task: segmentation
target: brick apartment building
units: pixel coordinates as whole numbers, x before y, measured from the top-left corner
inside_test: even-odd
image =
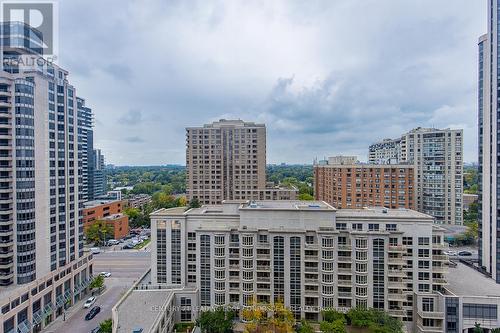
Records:
[[[94,201],[91,201],[84,204],[83,214],[84,230],[86,230],[94,223],[98,221],[102,221],[113,228],[113,239],[119,239],[125,237],[129,232],[128,216],[122,213],[124,202],[120,200],[98,200]]]
[[[412,165],[383,165],[365,164],[353,163],[350,159],[347,164],[337,163],[332,164],[325,161],[314,166],[314,179],[315,199],[325,201],[337,208],[385,207],[393,209],[402,208],[415,209],[414,188],[414,170]]]

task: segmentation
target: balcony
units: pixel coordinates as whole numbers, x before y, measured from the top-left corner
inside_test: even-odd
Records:
[[[438,319],[444,319],[444,312],[430,311],[426,311],[418,310],[418,314],[421,318]]]
[[[257,265],[257,271],[269,271],[271,267],[272,266],[266,265]]]
[[[432,257],[433,260],[436,261],[446,261],[448,260],[448,256],[443,254],[433,254]]]
[[[270,256],[271,258],[270,254],[266,254],[258,253],[256,256],[257,259],[261,259],[262,261],[262,259],[266,260],[270,260]]]
[[[338,268],[339,275],[340,274],[345,274],[352,275],[352,268]],[[365,274],[367,273],[363,273],[361,274]]]
[[[407,252],[407,248],[404,246],[389,246],[388,248],[388,252],[391,253],[405,253]]]
[[[387,299],[391,301],[406,301],[407,299],[406,295],[402,293],[388,293]]]
[[[444,331],[442,327],[440,326],[424,326],[420,323],[417,324],[419,330],[422,332],[429,333],[441,333]]]
[[[446,279],[442,278],[433,278],[433,284],[444,285],[448,285],[448,281],[447,283]]]
[[[351,256],[338,256],[338,262],[340,262],[351,263],[352,261]]]
[[[402,278],[406,277],[406,275],[404,271],[395,269],[391,269],[393,270],[388,270],[388,276],[391,277],[402,277]]]
[[[389,315],[393,316],[394,317],[405,317],[406,315],[406,311],[402,309],[389,309],[388,311]]]
[[[353,284],[352,280],[338,280],[337,284],[339,285],[337,286],[344,286],[351,287]]]
[[[339,244],[338,246],[338,250],[349,251],[353,250],[352,249],[352,246],[351,245],[343,244]]]
[[[351,298],[352,300],[352,293],[350,292],[338,292],[338,298]]]
[[[305,261],[318,261],[318,256],[316,255],[317,256],[311,255],[306,255],[305,257]]]
[[[304,271],[307,273],[317,273],[318,271],[318,267],[305,267]]]

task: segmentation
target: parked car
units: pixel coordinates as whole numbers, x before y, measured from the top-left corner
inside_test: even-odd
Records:
[[[143,332],[143,328],[134,328],[132,331],[132,333],[141,333]]]
[[[100,327],[97,327],[93,329],[89,332],[92,333],[99,333],[100,331]]]
[[[87,321],[92,319],[100,312],[101,308],[99,306],[95,306],[89,311],[85,317],[85,321],[86,319]]]
[[[445,251],[443,252],[449,256],[457,256],[458,254],[458,252],[453,250],[447,250],[449,251]]]
[[[457,253],[459,254],[457,255],[462,256],[472,256],[472,253],[469,251],[461,251]]]
[[[119,241],[114,239],[111,239],[107,241],[108,246],[110,246],[119,244]]]
[[[88,298],[84,304],[84,308],[89,308],[95,303],[96,299],[96,297],[95,296],[91,296],[93,297]]]
[[[92,247],[91,249],[90,247],[90,252],[93,254],[99,254],[101,251],[102,250],[98,247]]]
[[[111,276],[111,273],[109,272],[100,272],[99,274],[104,277],[106,278]]]
[[[133,249],[134,247],[134,245],[129,243],[127,243],[121,248],[126,249]]]

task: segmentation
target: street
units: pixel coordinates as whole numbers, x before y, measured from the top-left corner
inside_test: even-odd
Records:
[[[98,296],[94,306],[101,306],[101,312],[88,322],[84,318],[90,309],[83,309],[83,304],[90,294],[85,299],[74,305],[67,311],[66,322],[59,319],[52,324],[47,328],[46,332],[59,333],[64,333],[68,332],[81,333],[89,332],[103,321],[110,318],[112,308],[126,291],[130,288],[134,281],[142,275],[150,266],[150,252],[142,250],[133,250],[129,251],[110,251],[101,253],[94,256],[94,274],[104,271],[111,272],[111,276],[105,279],[105,283],[106,289]]]

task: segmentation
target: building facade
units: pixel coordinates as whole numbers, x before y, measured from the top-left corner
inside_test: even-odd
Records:
[[[88,271],[73,281],[74,274],[80,274],[83,266],[89,268],[92,264],[92,256],[84,255],[82,210],[83,178],[78,137],[77,95],[75,87],[68,81],[68,72],[52,63],[44,61],[42,51],[43,37],[40,32],[21,22],[3,22],[0,31],[3,44],[0,65],[0,300],[2,309],[0,329],[4,332],[37,330],[52,320],[54,312],[61,313],[61,296],[66,301],[66,290],[73,301],[79,291],[75,282],[80,283],[90,278]],[[34,303],[39,299],[38,293],[46,287],[55,288],[55,293],[45,293],[43,302]],[[72,282],[62,287],[59,279],[67,280],[70,275]],[[39,314],[44,322],[40,324]]]
[[[499,99],[498,89],[500,85],[498,78],[499,72],[498,50],[499,44],[499,14],[500,6],[496,0],[488,0],[488,32],[479,38],[478,99],[478,127],[479,187],[479,264],[487,270],[496,282],[500,284],[500,215],[498,199],[499,195],[498,189],[500,185],[500,168],[498,163],[500,152],[498,145],[500,127],[498,123]]]
[[[444,247],[442,229],[433,224],[433,217],[410,210],[377,208],[337,210],[324,202],[276,201],[251,201],[247,202],[227,201],[220,205],[203,207],[186,211],[180,208],[158,210],[151,215],[152,227],[152,252],[151,285],[163,285],[175,288],[194,288],[198,290],[200,306],[230,305],[241,309],[252,304],[253,296],[260,302],[273,302],[280,299],[298,317],[316,321],[321,319],[321,310],[327,308],[346,309],[357,306],[372,307],[385,310],[404,321],[411,328],[416,317],[413,311],[416,292],[432,295],[446,284],[445,277],[447,256],[442,253]]]
[[[368,163],[377,164],[395,164],[400,163],[401,149],[401,139],[384,139],[383,141],[373,144],[369,146]]]
[[[128,216],[123,213],[125,202],[120,200],[97,200],[84,203],[83,216],[84,230],[86,231],[90,226],[99,221],[103,222],[112,228],[112,234],[105,236],[106,238],[121,239],[129,234],[129,221]]]
[[[381,143],[375,144],[370,146],[369,158],[370,162],[390,164],[396,163],[413,165],[414,170],[416,210],[435,217],[436,224],[454,224],[459,225],[463,224],[462,200],[463,188],[463,131],[448,129],[416,128],[402,135],[398,140],[385,140]],[[393,158],[396,153],[398,158]]]
[[[366,164],[337,164],[323,163],[314,165],[314,187],[315,199],[325,201],[337,208],[385,207],[394,209],[401,208],[415,209],[414,174],[414,168],[410,165],[388,165]]]
[[[230,200],[240,198],[249,192],[264,188],[266,184],[265,172],[266,164],[266,129],[264,124],[258,124],[236,120],[221,120],[211,124],[207,124],[202,127],[191,127],[186,129],[187,139],[186,143],[187,195],[188,199],[197,198],[203,204],[216,204],[226,199]]]
[[[93,117],[92,110],[85,105],[85,99],[77,97],[77,105],[78,137],[79,161],[82,172],[82,181],[81,185],[82,191],[82,201],[84,202],[89,200],[93,200],[94,183],[93,140]]]
[[[93,192],[92,196],[89,196],[89,199],[95,199],[106,194],[107,192],[107,180],[105,170],[105,163],[104,156],[100,149],[93,149],[93,177],[92,188]]]

